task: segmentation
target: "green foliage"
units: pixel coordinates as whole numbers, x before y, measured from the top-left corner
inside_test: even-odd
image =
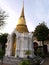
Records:
[[[27,55],[27,58],[31,53],[31,51],[29,50],[27,50],[25,54]]]
[[[23,60],[18,64],[21,65],[31,65],[30,61],[28,60]]]
[[[31,53],[31,51],[27,50],[25,54],[28,55],[32,54]]]
[[[7,40],[7,38],[8,34],[6,32],[5,34],[1,34],[0,37],[0,41],[2,48],[3,54],[5,54],[5,48]]]
[[[1,45],[2,45],[7,42],[7,38],[8,34],[6,32],[5,34],[1,34],[0,37],[0,41]]]
[[[2,57],[2,49],[0,47],[0,60]]]
[[[1,49],[3,48],[0,48],[0,58],[1,60],[4,55],[4,53],[5,51]]]
[[[44,24],[46,23],[42,23],[37,26],[36,27],[34,33],[35,38],[36,37],[38,41],[43,41],[47,40],[48,32],[48,27]]]
[[[3,58],[5,54],[5,48],[7,40],[7,38],[8,34],[6,32],[5,34],[1,34],[0,37],[0,46],[1,44],[0,53],[0,58],[2,61],[1,65],[2,63],[3,65]]]
[[[2,28],[3,27],[5,23],[5,19],[7,18],[6,12],[1,9],[0,10],[0,28]]]

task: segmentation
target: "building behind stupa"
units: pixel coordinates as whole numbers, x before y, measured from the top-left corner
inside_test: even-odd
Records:
[[[19,57],[23,58],[27,56],[26,55],[25,53],[28,51],[30,51],[31,52],[30,57],[33,57],[34,56],[33,49],[33,44],[32,37],[32,33],[29,33],[26,23],[25,17],[24,14],[24,5],[23,3],[22,11],[18,21],[18,23],[12,34],[8,36],[8,40],[7,45],[6,52],[5,56],[8,56]]]

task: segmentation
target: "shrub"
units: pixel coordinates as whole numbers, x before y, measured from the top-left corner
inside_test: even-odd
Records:
[[[23,60],[18,64],[21,65],[31,65],[30,61],[28,60]]]

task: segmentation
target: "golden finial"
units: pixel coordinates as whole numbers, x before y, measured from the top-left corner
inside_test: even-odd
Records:
[[[23,1],[23,5],[21,15],[21,17],[24,17],[24,0]]]

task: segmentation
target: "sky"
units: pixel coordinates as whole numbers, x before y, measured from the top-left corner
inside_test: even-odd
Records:
[[[38,24],[43,22],[44,20],[49,29],[49,0],[24,0],[24,11],[25,15],[26,23],[27,26],[29,31],[31,32],[35,30],[35,29]],[[2,28],[0,32],[4,33],[2,32],[6,33],[10,33],[11,34],[14,30],[17,24],[19,18],[21,14],[22,8],[23,0],[0,0],[0,8],[2,8],[5,12],[6,10],[7,15],[8,13],[8,18],[6,20],[6,24],[4,28],[3,29]]]

